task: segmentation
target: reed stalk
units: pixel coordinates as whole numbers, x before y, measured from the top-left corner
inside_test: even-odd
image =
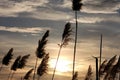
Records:
[[[75,61],[76,57],[77,43],[77,39],[78,25],[77,16],[77,12],[81,10],[83,4],[80,2],[83,0],[72,0],[72,8],[74,12],[75,10],[75,19],[76,27],[75,32],[75,36],[74,49],[73,62],[73,68],[72,77],[74,75],[75,71]]]
[[[65,46],[69,44],[67,43],[71,40],[70,36],[72,32],[71,24],[69,22],[65,24],[65,27],[62,35],[62,39],[60,44],[59,45],[60,48],[59,49],[58,53],[57,58],[53,72],[52,79],[53,80],[54,80],[54,78],[57,66],[60,55],[62,48],[62,47],[66,47]]]

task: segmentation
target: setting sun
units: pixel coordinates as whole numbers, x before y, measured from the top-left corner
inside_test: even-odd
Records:
[[[71,71],[71,69],[69,65],[70,65],[70,62],[66,60],[59,60],[56,68],[56,71],[61,72],[66,72]],[[51,61],[50,59],[49,65],[52,69],[53,68],[55,67],[56,59],[52,59]]]

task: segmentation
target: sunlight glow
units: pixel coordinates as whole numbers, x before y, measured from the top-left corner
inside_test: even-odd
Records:
[[[70,62],[66,60],[59,60],[56,68],[56,71],[61,72],[66,72],[71,71],[71,69],[69,65],[70,65]],[[49,64],[51,68],[54,68],[55,67],[56,59],[51,59],[53,60],[50,60]]]

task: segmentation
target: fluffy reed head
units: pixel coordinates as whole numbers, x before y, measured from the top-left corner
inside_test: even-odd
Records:
[[[72,78],[72,80],[78,80],[78,72],[75,72]]]
[[[93,74],[91,65],[90,64],[86,75],[85,80],[92,80],[92,74]]]
[[[110,73],[110,75],[114,80],[116,76],[116,74],[120,72],[120,55],[117,62],[115,65],[114,65]]]
[[[99,75],[102,76],[104,74],[104,70],[107,63],[107,60],[104,60],[100,66],[99,71]]]
[[[19,62],[18,68],[22,69],[23,68],[26,66],[27,60],[29,58],[30,54],[23,56]]]
[[[115,63],[116,59],[116,55],[112,57],[108,62],[105,67],[104,72],[109,72],[114,63]]]
[[[75,11],[79,11],[81,8],[83,4],[80,2],[83,0],[72,0],[72,9]]]
[[[11,67],[11,71],[12,70],[16,71],[18,67],[19,63],[21,59],[21,56],[18,56]]]
[[[116,65],[118,66],[118,71],[120,71],[120,57],[119,55],[118,61]]]
[[[36,51],[36,55],[38,58],[42,58],[45,54],[46,52],[45,51],[45,47],[47,43],[48,40],[47,39],[49,35],[49,31],[48,29],[44,35],[40,41],[39,39],[38,46],[38,47]]]
[[[2,64],[7,66],[7,64],[8,66],[13,56],[12,52],[13,54],[13,49],[12,47],[4,57],[3,56]]]
[[[44,58],[42,59],[41,63],[38,68],[37,70],[37,74],[40,76],[41,76],[45,73],[47,72],[48,66],[49,54],[50,53],[46,54]]]
[[[71,40],[70,36],[72,32],[71,23],[67,22],[69,23],[66,23],[62,36],[62,46],[65,46],[69,44],[67,43]]]
[[[34,69],[31,69],[25,74],[24,79],[27,80],[30,78],[32,73]]]

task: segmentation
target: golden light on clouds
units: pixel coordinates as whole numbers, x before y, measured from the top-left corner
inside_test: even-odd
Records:
[[[66,72],[71,71],[70,62],[71,61],[65,60],[59,60],[56,68],[56,71],[61,72]],[[54,68],[55,67],[56,59],[51,59],[49,63],[50,68]]]
[[[57,63],[56,72],[55,73],[57,75],[67,76],[70,77],[72,75],[72,70],[73,70],[73,63],[72,63],[72,60],[67,60],[67,59],[59,59],[58,64]],[[79,73],[84,73],[84,71],[86,71],[88,67],[88,65],[85,65],[85,64],[88,64],[88,63],[83,64],[83,62],[82,63],[81,62],[80,63],[78,62],[76,63],[75,71],[78,71]],[[53,70],[55,66],[55,63],[56,63],[56,59],[51,59],[48,64],[49,64],[49,67],[51,70],[49,71],[49,74],[53,74]],[[80,64],[81,63],[81,64]]]

